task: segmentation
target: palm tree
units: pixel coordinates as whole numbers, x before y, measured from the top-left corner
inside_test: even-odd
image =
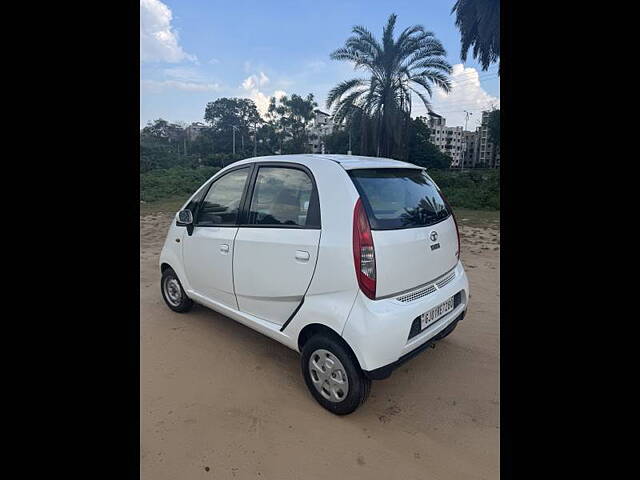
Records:
[[[473,46],[473,57],[478,60],[485,72],[491,63],[498,61],[498,75],[500,70],[499,66],[500,48],[500,0],[457,0],[451,13],[457,12],[455,24],[459,29],[461,34],[461,60],[466,61],[469,48]]]
[[[362,69],[369,74],[369,78],[356,78],[341,82],[328,93],[327,108],[333,108],[334,122],[339,124],[345,121],[349,123],[358,115],[363,126],[372,125],[377,155],[388,156],[402,146],[412,105],[412,94],[417,95],[430,112],[431,108],[428,98],[432,96],[434,85],[449,93],[451,87],[449,76],[452,67],[444,58],[446,53],[440,41],[430,32],[420,25],[408,27],[395,39],[393,34],[397,16],[392,14],[383,30],[382,42],[378,41],[369,30],[362,26],[355,26],[352,30],[353,35],[347,39],[344,46],[331,53],[331,59],[354,62],[354,70]]]

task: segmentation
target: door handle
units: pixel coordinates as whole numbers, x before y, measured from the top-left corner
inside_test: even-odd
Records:
[[[220,244],[220,252],[224,254],[227,254],[229,251],[229,245],[227,244]]]
[[[309,252],[300,250],[297,250],[295,254],[295,259],[301,261],[307,261],[310,259],[310,255]]]

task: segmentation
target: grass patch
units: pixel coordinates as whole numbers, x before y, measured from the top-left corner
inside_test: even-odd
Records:
[[[457,220],[461,226],[466,226],[499,229],[500,227],[500,210],[474,210],[470,209],[453,207],[454,212]]]
[[[465,208],[471,210],[500,210],[500,169],[484,169],[482,170],[466,170],[462,172],[458,170],[428,170],[428,174],[432,177],[445,194],[452,207]]]
[[[191,194],[188,194],[183,196],[177,196],[150,202],[140,203],[140,214],[141,216],[160,213],[168,213],[175,214],[189,198]]]
[[[184,196],[187,197],[196,191],[201,185],[218,171],[220,167],[206,167],[196,168],[174,167],[167,169],[161,169],[153,170],[140,174],[140,200],[147,202],[155,202],[161,200],[171,199]]]

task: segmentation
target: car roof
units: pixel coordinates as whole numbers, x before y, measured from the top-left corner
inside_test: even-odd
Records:
[[[332,161],[342,166],[345,170],[371,168],[423,168],[410,163],[387,158],[351,155],[327,154],[293,154],[291,155],[277,155],[258,157],[253,157],[233,163],[236,165],[261,161],[286,162],[291,162],[304,163],[311,166],[316,162]]]

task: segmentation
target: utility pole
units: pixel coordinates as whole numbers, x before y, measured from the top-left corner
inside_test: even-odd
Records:
[[[254,157],[257,156],[257,123],[258,122],[254,123]]]
[[[463,133],[463,139],[466,138],[465,133],[467,129],[467,124],[469,116],[473,114],[472,113],[466,110],[464,110],[465,114],[465,127]],[[466,139],[464,142],[464,146],[463,153],[461,161],[461,171],[463,171],[464,165],[464,158],[466,155]]]
[[[350,155],[352,154],[351,137],[351,125],[349,125],[349,146],[347,154]]]
[[[236,126],[232,126],[233,136],[233,152],[234,158],[236,153],[235,144],[235,132],[237,127]]]

